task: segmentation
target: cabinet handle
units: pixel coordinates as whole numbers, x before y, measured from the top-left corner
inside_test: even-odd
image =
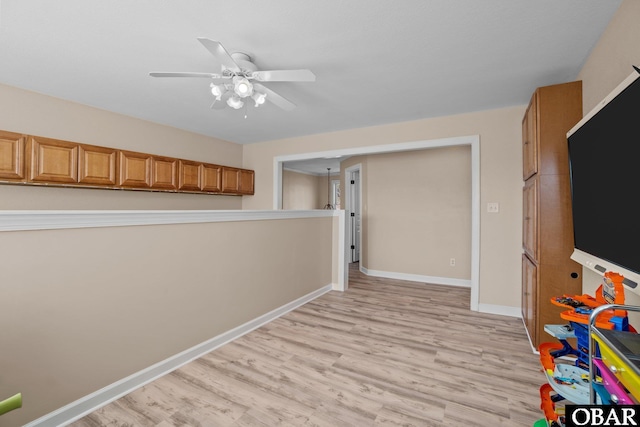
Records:
[[[527,216],[523,219],[528,220],[532,219],[528,216]]]

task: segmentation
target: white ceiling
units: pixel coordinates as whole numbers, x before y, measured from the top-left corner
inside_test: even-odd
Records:
[[[294,171],[317,175],[326,176],[328,171],[331,176],[340,172],[340,163],[351,156],[340,156],[338,157],[332,157],[318,158],[306,160],[289,161],[283,162],[283,168]]]
[[[622,0],[251,0],[237,1],[193,0],[0,0],[0,83],[26,89],[238,143],[246,143],[525,104],[536,87],[573,80]],[[149,71],[219,72],[221,66],[197,40],[198,36],[220,41],[230,52],[243,51],[252,54],[259,69],[310,69],[318,76],[315,83],[273,83],[264,84],[298,105],[290,113],[268,103],[258,108],[249,107],[246,120],[242,110],[210,110],[212,99],[207,78],[151,78]]]

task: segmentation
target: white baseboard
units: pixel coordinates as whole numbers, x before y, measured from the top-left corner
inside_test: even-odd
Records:
[[[75,421],[107,404],[160,377],[165,375],[215,349],[234,340],[283,315],[332,290],[332,283],[321,288],[226,332],[151,366],[120,380],[27,424],[22,427],[53,427],[63,426]]]
[[[367,269],[366,267],[360,266],[360,271],[364,274],[371,276],[401,280],[434,284],[442,285],[466,287],[471,287],[471,280],[449,278],[443,277],[429,276],[413,274],[392,272]]]
[[[478,311],[484,313],[495,314],[513,317],[520,318],[522,317],[521,312],[521,307],[505,306],[480,303]]]
[[[471,280],[458,279],[402,273],[373,270],[360,266],[360,271],[364,274],[371,276],[403,280],[426,283],[442,285],[466,287],[471,287]],[[513,317],[521,318],[521,308],[517,307],[497,305],[487,304],[480,303],[478,307],[479,312],[502,315]]]

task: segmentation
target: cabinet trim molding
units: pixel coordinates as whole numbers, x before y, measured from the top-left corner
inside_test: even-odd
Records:
[[[280,211],[206,210],[198,211],[165,210],[87,211],[42,211],[34,210],[24,211],[0,211],[0,231],[18,231],[87,228],[151,225],[182,224],[245,221],[326,217],[338,217],[342,211],[334,210]]]

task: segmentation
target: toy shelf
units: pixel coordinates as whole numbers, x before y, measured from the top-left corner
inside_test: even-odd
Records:
[[[540,359],[547,381],[540,389],[541,405],[545,418],[536,422],[534,426],[565,427],[565,404],[585,405],[640,404],[640,334],[629,324],[627,311],[640,311],[640,307],[624,305],[623,277],[615,272],[604,272],[603,282],[596,291],[595,297],[586,294],[573,296],[567,295],[552,298],[550,303],[567,309],[559,314],[562,320],[569,321],[564,325],[545,325],[544,330],[558,341],[542,343],[538,346]],[[575,339],[575,346],[569,343],[570,339]]]
[[[601,390],[594,387],[597,373],[602,377],[602,384],[611,402],[617,404],[637,404],[640,400],[640,334],[634,332],[604,329],[597,327],[597,319],[605,310],[617,309],[640,312],[640,307],[621,304],[607,304],[593,310],[589,319],[589,373],[590,377],[589,388],[590,403],[595,404]]]

